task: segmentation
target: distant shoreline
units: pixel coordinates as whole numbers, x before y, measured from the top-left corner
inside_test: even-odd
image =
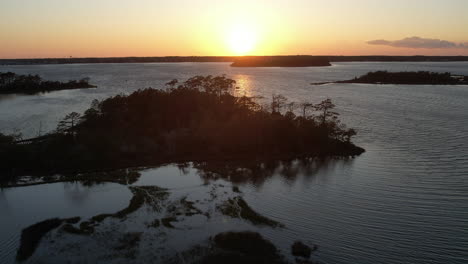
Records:
[[[468,85],[468,76],[459,75],[455,75],[448,72],[444,73],[440,73],[424,71],[412,72],[399,72],[378,71],[374,72],[370,72],[359,77],[355,77],[354,79],[340,81],[326,82],[311,83],[311,85],[340,84],[338,83],[357,84],[383,84],[410,85]]]
[[[245,56],[241,57],[233,56],[178,56],[156,57],[118,57],[96,58],[48,58],[26,59],[0,59],[0,65],[33,65],[56,64],[76,64],[119,63],[172,63],[195,62],[234,62],[240,58],[242,59],[255,57],[264,59],[275,58],[286,58],[289,60],[302,60],[306,59],[321,60],[327,60],[330,62],[464,62],[468,61],[468,56],[321,56],[299,55],[297,56]]]
[[[324,67],[331,66],[329,59],[324,57],[304,56],[272,56],[268,57],[262,56],[249,56],[243,57],[236,58],[234,62],[231,65],[231,67]]]

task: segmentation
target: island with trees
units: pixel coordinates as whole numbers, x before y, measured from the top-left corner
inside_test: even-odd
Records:
[[[4,73],[0,72],[0,94],[10,94],[14,93],[31,94],[61,90],[73,89],[92,88],[96,88],[96,86],[89,84],[89,78],[84,78],[78,81],[74,80],[71,80],[67,82],[51,81],[43,80],[40,76],[36,75],[19,75],[12,72],[8,72]]]
[[[459,75],[455,75],[448,72],[442,73],[424,71],[412,72],[397,72],[379,71],[374,72],[370,72],[366,74],[359,77],[349,80],[330,82],[326,82],[312,83],[312,85],[320,85],[334,83],[346,83],[369,84],[390,84],[413,85],[468,85],[468,76]]]
[[[324,57],[308,56],[243,56],[235,59],[231,66],[234,67],[318,67],[331,66],[331,65],[328,59]]]
[[[148,166],[171,162],[236,160],[237,159],[272,159],[333,156],[348,157],[361,154],[365,151],[350,141],[357,132],[341,123],[330,99],[317,103],[305,102],[297,103],[291,102],[282,95],[273,95],[271,102],[262,104],[252,97],[234,95],[236,88],[235,81],[224,76],[195,76],[182,83],[175,80],[168,83],[165,89],[145,89],[136,91],[128,95],[117,95],[101,101],[94,100],[90,108],[82,114],[73,112],[67,115],[58,125],[56,131],[36,138],[22,139],[17,135],[0,135],[0,174],[4,182],[23,175],[51,175],[55,173],[73,173],[140,166]]]

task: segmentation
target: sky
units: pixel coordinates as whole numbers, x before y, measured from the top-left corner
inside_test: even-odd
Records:
[[[221,0],[0,0],[0,58],[35,58],[149,56],[294,55],[303,54],[314,55],[468,55],[468,0],[233,0],[229,1]]]

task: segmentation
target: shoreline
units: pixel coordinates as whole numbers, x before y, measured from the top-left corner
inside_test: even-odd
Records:
[[[70,90],[89,89],[97,89],[98,87],[93,85],[89,85],[91,86],[83,87],[70,88],[56,89],[44,90],[32,92],[23,91],[17,92],[19,91],[0,91],[0,96],[3,95],[30,95],[43,94],[57,91]]]
[[[105,57],[101,58],[97,57],[81,58],[28,58],[6,59],[0,59],[0,65],[36,65],[59,64],[93,64],[116,63],[173,63],[196,62],[220,62],[233,63],[236,59],[244,57],[232,56],[167,56],[163,57]],[[326,59],[330,62],[468,62],[468,56],[381,56],[377,55],[363,56],[342,56],[320,55],[285,55],[283,56],[253,56],[256,57],[266,58],[277,57],[286,57],[290,58],[299,57],[305,57],[317,59]]]
[[[376,71],[374,72],[369,72],[359,77],[352,79],[339,81],[325,82],[309,83],[312,85],[341,84],[343,83],[348,84],[363,84],[386,85],[468,85],[468,76],[453,74],[448,72],[442,73],[423,71],[414,72],[409,71],[401,72]]]

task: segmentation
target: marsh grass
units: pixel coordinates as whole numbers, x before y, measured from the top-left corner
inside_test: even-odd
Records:
[[[216,208],[223,214],[234,218],[238,218],[243,219],[250,222],[255,225],[264,225],[272,227],[284,227],[283,224],[268,218],[254,211],[247,203],[242,197],[233,197],[235,198],[229,199],[222,204]]]

